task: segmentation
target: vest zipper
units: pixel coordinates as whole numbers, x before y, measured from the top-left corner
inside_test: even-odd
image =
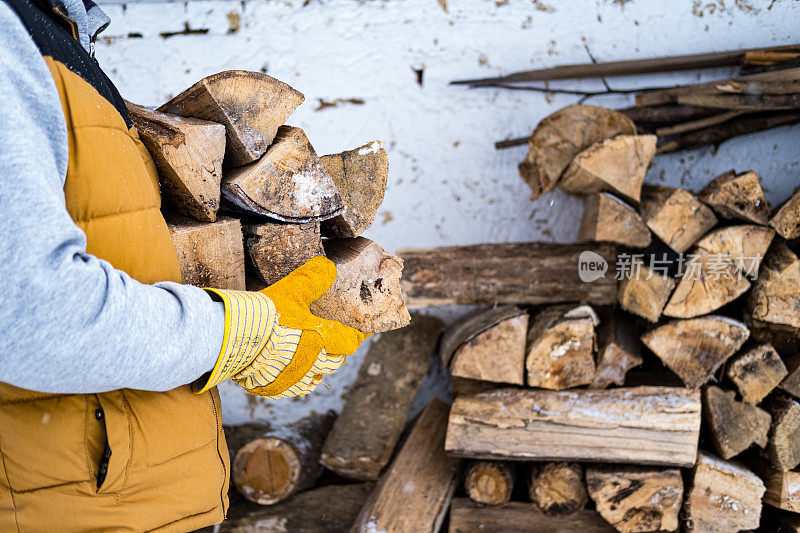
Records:
[[[223,473],[222,485],[220,491],[220,502],[223,513],[223,519],[228,514],[224,503],[225,495],[224,493],[225,481],[228,475],[224,459],[219,451],[221,425],[214,395],[211,391],[207,391],[207,393],[210,397],[217,427],[216,449],[222,465]]]
[[[99,466],[97,481],[97,488],[100,489],[107,475],[110,459],[112,452],[110,447],[107,443]]]

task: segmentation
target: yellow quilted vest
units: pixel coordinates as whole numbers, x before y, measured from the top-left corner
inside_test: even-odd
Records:
[[[222,430],[219,396],[215,390],[199,395],[193,394],[188,385],[166,392],[122,390],[99,394],[60,395],[36,393],[0,383],[0,531],[34,532],[109,531],[189,531],[222,521],[227,508],[229,457]],[[88,252],[107,261],[142,282],[180,281],[177,259],[161,210],[156,168],[138,136],[111,103],[80,76],[52,57],[45,56],[61,99],[69,137],[69,166],[64,190],[68,212],[87,235]],[[108,443],[111,453],[104,481],[98,489],[98,473]]]

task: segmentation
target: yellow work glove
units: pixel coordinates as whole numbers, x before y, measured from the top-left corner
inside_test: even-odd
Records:
[[[325,374],[331,373],[343,364],[347,356],[355,352],[366,336],[359,331],[335,321],[320,318],[310,312],[309,305],[323,295],[336,279],[336,268],[331,261],[323,257],[315,257],[276,283],[259,292],[206,289],[215,299],[223,302],[225,307],[225,332],[221,353],[213,370],[193,385],[196,392],[202,392],[229,378],[253,394],[274,398],[281,398],[306,395],[317,387]]]

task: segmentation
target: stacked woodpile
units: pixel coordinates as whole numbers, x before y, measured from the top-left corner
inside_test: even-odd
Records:
[[[265,74],[243,71],[226,71],[204,78],[157,109],[127,103],[130,117],[157,166],[166,218],[179,259],[184,284],[242,290],[258,290],[277,281],[314,256],[327,256],[337,265],[338,275],[335,284],[311,309],[320,316],[335,319],[366,332],[388,331],[407,325],[410,319],[401,295],[399,283],[403,260],[383,250],[381,246],[360,235],[371,225],[382,202],[387,182],[388,160],[379,140],[338,154],[318,156],[302,129],[284,124],[288,117],[303,101],[303,95],[290,86]]]

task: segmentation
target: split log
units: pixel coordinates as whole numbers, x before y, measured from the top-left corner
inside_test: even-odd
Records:
[[[691,474],[691,488],[685,503],[685,511],[687,516],[686,529],[691,532],[726,533],[733,531],[756,529],[759,525],[762,505],[761,498],[765,491],[764,483],[752,472],[736,464],[722,460],[704,452],[699,452],[696,465]]]
[[[703,398],[705,421],[709,428],[716,449],[723,459],[729,459],[739,454],[748,448],[754,443],[762,448],[767,444],[767,436],[770,426],[771,418],[767,412],[753,405],[735,400],[735,395],[733,391],[726,391],[715,386],[708,386],[703,392]]]
[[[472,458],[491,459],[587,461],[686,466],[694,465],[699,434],[701,405],[699,392],[682,388],[662,387],[640,387],[603,390],[558,391],[501,389],[488,393],[457,397],[451,409],[445,449],[453,455]]]
[[[761,479],[766,487],[766,491],[763,497],[763,502],[779,509],[790,511],[796,513],[800,513],[800,472],[792,471],[783,471],[773,468],[766,462],[753,458],[747,463]]]
[[[728,219],[738,219],[762,225],[767,225],[769,217],[769,206],[765,198],[756,172],[752,170],[737,174],[733,169],[715,178],[702,189],[698,195],[698,199],[711,207],[720,217]]]
[[[776,212],[768,223],[783,237],[788,240],[800,238],[800,187],[793,194]]]
[[[320,227],[319,222],[312,222],[301,224],[283,224],[267,222],[256,224],[247,224],[243,226],[246,250],[249,259],[260,279],[268,285],[274,284],[313,257],[325,255],[321,240]]]
[[[204,223],[176,215],[166,214],[166,220],[178,258],[183,283],[204,287],[239,290],[245,290],[245,262],[241,224],[239,220],[221,216],[216,222]]]
[[[525,159],[519,166],[520,175],[532,190],[531,201],[550,191],[555,187],[564,171],[578,153],[598,142],[620,135],[632,135],[636,133],[636,128],[632,121],[623,115],[613,110],[582,104],[576,104],[564,108],[543,119],[536,128],[529,139],[529,151]]]
[[[305,96],[288,85],[264,74],[239,70],[231,70],[209,76],[198,82],[160,107],[158,111],[213,121],[224,125],[226,129],[226,164],[237,166],[256,161],[267,151],[279,128],[293,111],[303,102]]]
[[[767,445],[764,454],[769,460],[772,466],[782,471],[790,471],[800,464],[800,439],[796,438],[800,430],[800,403],[781,393],[767,399],[764,404],[765,409],[769,412],[772,418],[772,424]]]
[[[664,469],[635,466],[607,465],[589,465],[586,471],[586,480],[590,497],[595,503],[597,512],[617,530],[622,533],[634,533],[658,531],[676,531],[679,526],[679,517],[684,487],[680,469]]]
[[[357,377],[346,394],[346,400],[342,411],[323,446],[320,461],[322,465],[346,478],[362,480],[376,480],[389,461],[406,421],[411,404],[427,371],[443,325],[438,319],[416,315],[411,325],[398,331],[382,334],[376,341],[372,342],[361,366]]]
[[[717,224],[717,219],[710,208],[699,201],[688,191],[678,188],[650,185],[646,185],[642,188],[641,209],[642,215],[648,227],[665,243],[678,253],[682,253],[687,250],[713,227]]]
[[[776,242],[771,248],[764,261],[758,277],[753,283],[753,287],[749,296],[748,307],[751,317],[756,320],[789,326],[793,328],[800,328],[800,260],[785,244]]]
[[[658,356],[664,364],[679,376],[687,387],[695,389],[707,382],[718,368],[743,345],[749,335],[749,331],[745,325],[735,320],[720,316],[708,316],[697,318],[671,321],[643,335],[642,340],[646,346]]]
[[[594,193],[586,198],[583,214],[578,236],[578,241],[609,242],[635,248],[647,247],[651,241],[651,233],[638,213],[629,205],[615,196],[608,193]]]
[[[494,461],[476,461],[467,468],[464,483],[467,494],[472,501],[486,505],[504,505],[509,502],[514,485],[514,472],[512,464]]]
[[[630,263],[630,272],[625,273],[619,285],[618,298],[621,307],[625,310],[653,322],[657,322],[676,284],[674,279],[655,269],[651,268],[639,257],[633,257]]]
[[[210,527],[208,533],[287,533],[340,533],[349,529],[354,521],[373,488],[373,482],[341,485],[327,485],[294,495],[291,499],[273,506],[262,506],[253,504],[232,506],[225,521],[219,525]]]
[[[770,344],[761,344],[748,350],[732,359],[727,370],[727,375],[736,385],[744,401],[753,405],[757,404],[771,392],[787,376],[788,372],[786,367],[778,354]],[[796,392],[800,392],[800,373],[798,373],[798,388]]]
[[[785,364],[785,378],[780,382],[779,387],[782,390],[790,394],[796,398],[800,398],[800,355],[797,354],[787,357]]]
[[[529,487],[529,496],[534,503],[546,516],[563,516],[575,513],[584,508],[588,500],[588,494],[584,482],[583,469],[579,464],[559,462],[560,463],[547,463],[532,471]]]
[[[405,263],[405,273],[402,285],[409,308],[443,305],[545,304],[582,301],[594,304],[613,304],[616,300],[617,285],[615,277],[602,271],[616,264],[616,253],[613,246],[599,244],[592,246],[580,244],[526,243],[487,244],[421,249],[407,249],[399,252]],[[579,272],[579,260],[584,258],[598,278],[590,282],[582,282]]]
[[[232,463],[231,479],[239,492],[248,500],[261,505],[271,505],[281,502],[296,493],[312,487],[316,482],[320,469],[318,463],[323,440],[332,427],[336,415],[332,410],[324,414],[315,413],[288,426],[276,430],[268,431],[249,441],[237,451]]]
[[[369,533],[377,531],[391,531],[399,533],[435,533],[439,530],[447,512],[456,486],[456,477],[460,460],[446,455],[443,448],[448,414],[448,405],[434,398],[420,415],[403,446],[369,498],[352,528],[352,533]]]
[[[599,142],[577,154],[563,174],[558,185],[564,190],[576,194],[585,194],[602,191],[614,191],[635,202],[639,201],[645,173],[651,162],[656,150],[656,135],[620,135],[619,136]]]
[[[749,312],[744,312],[744,320],[746,324],[751,331],[751,338],[759,342],[772,344],[778,353],[788,356],[800,355],[800,328],[793,327],[789,325],[773,323],[754,319]]]
[[[558,533],[569,532],[592,533],[613,533],[614,529],[593,510],[583,510],[570,515],[558,517],[548,517],[529,504],[521,502],[511,502],[505,507],[485,507],[465,499],[454,499],[451,507],[449,533],[474,533],[478,531],[485,533]]]
[[[225,147],[225,127],[220,124],[199,119],[185,118],[126,102],[129,115],[141,139],[157,166],[163,197],[166,205],[181,214],[203,221],[215,222],[220,203],[220,184]]]
[[[607,387],[613,383],[620,386],[624,384],[626,373],[632,368],[642,364],[641,345],[632,320],[619,311],[615,310],[601,315],[600,325],[598,331],[598,350],[599,356],[594,376],[590,388],[602,389]]]
[[[222,179],[222,197],[242,211],[283,221],[297,223],[326,220],[342,213],[345,206],[332,178],[325,169],[302,129],[289,126],[280,126],[270,148],[258,161],[229,171]]]
[[[576,307],[567,305],[548,308],[540,312],[533,320],[528,332],[528,345],[525,365],[527,386],[556,390],[590,384],[595,374],[595,362],[594,357],[596,342],[594,329],[597,318],[589,306]]]
[[[772,229],[755,225],[735,225],[714,230],[697,242],[698,251],[719,256],[721,260],[728,262],[739,272],[753,278],[757,277],[761,262],[768,250],[775,234]]]
[[[455,323],[444,333],[440,347],[440,355],[444,367],[449,369],[452,376],[478,380],[523,385],[524,377],[528,315],[521,309],[514,306],[503,306],[495,308],[477,310],[464,316]]]
[[[383,250],[381,246],[366,238],[358,237],[354,239],[327,239],[323,243],[325,254],[337,267],[337,278],[326,294],[312,304],[310,308],[312,312],[323,318],[333,319],[364,332],[382,332],[401,328],[409,324],[410,316],[406,308],[401,290],[400,279],[403,269],[403,260]]]
[[[346,212],[324,222],[322,228],[324,234],[331,237],[350,238],[359,236],[372,224],[383,200],[387,183],[388,169],[388,159],[387,154],[380,141],[375,141],[364,146],[337,154],[327,155],[319,159],[331,178],[342,197]]]

